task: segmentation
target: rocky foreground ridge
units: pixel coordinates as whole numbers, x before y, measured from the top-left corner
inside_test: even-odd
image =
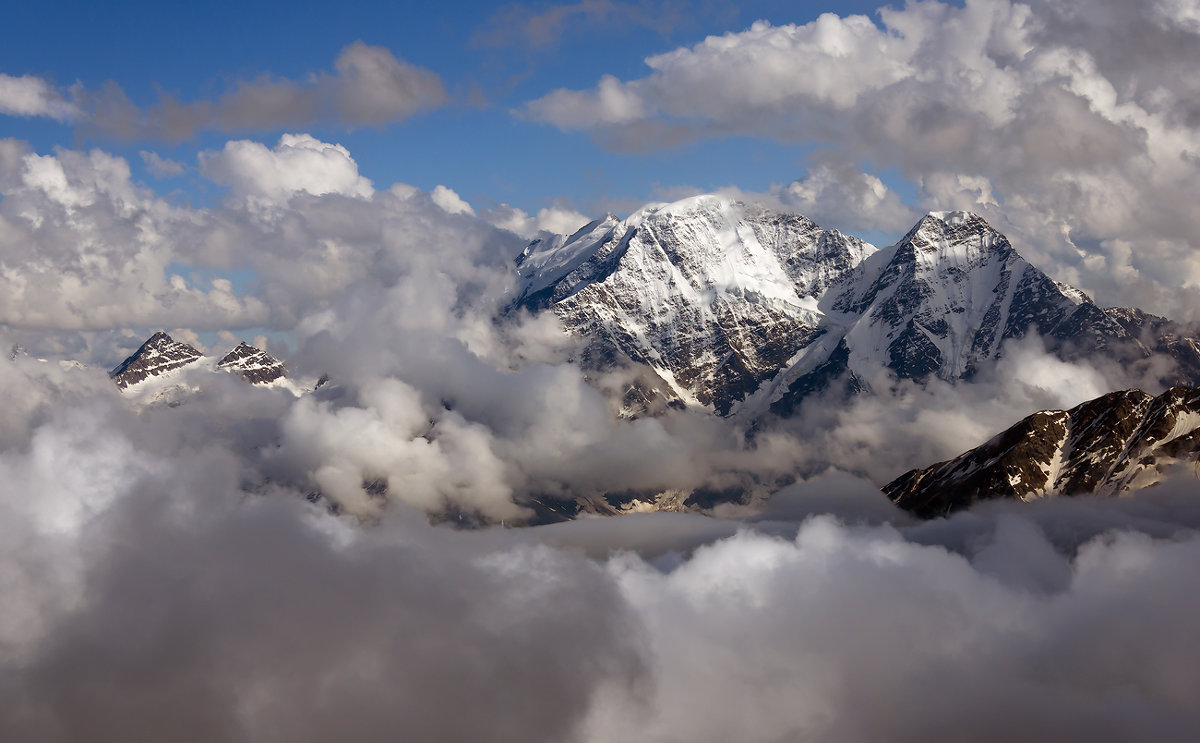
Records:
[[[1066,410],[1047,410],[1032,414],[985,443],[954,458],[923,469],[913,469],[885,486],[884,493],[901,507],[923,517],[941,516],[983,500],[1010,499],[1030,500],[1050,495],[1117,495],[1156,484],[1170,468],[1184,465],[1196,470],[1200,465],[1200,388],[1175,387],[1156,397],[1137,389],[1116,391]]]

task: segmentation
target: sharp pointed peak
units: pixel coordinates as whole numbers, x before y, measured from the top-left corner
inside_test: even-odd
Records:
[[[164,331],[159,330],[143,343],[136,351],[110,372],[110,376],[115,379],[122,388],[163,372],[186,365],[201,358],[203,354],[188,343],[177,341]]]
[[[932,210],[921,217],[909,232],[910,236],[922,231],[932,231],[942,233],[974,229],[997,234],[1002,234],[978,213],[962,210]]]
[[[976,213],[967,211],[930,211],[920,219],[898,243],[898,247],[920,252],[943,248],[948,244],[975,244],[976,248],[986,253],[1015,253],[1007,237]]]
[[[142,343],[135,354],[152,349],[158,349],[176,346],[183,348],[190,349],[199,355],[200,352],[188,343],[175,339],[168,333],[164,330],[158,330]]]
[[[275,360],[267,351],[242,340],[223,357],[218,363],[219,366],[232,361],[250,356],[261,356]]]

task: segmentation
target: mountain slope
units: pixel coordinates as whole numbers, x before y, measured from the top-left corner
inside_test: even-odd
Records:
[[[1001,498],[1028,500],[1050,494],[1072,495],[1089,493],[1116,494],[1155,483],[1166,468],[1184,461],[1195,467],[1200,459],[1200,388],[1174,387],[1156,398],[1137,389],[1114,392],[1067,410],[1043,411],[1033,414],[987,442],[951,460],[908,472],[885,486],[883,491],[899,506],[928,518],[961,509],[981,500]]]

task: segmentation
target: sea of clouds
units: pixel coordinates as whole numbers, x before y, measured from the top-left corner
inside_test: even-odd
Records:
[[[0,140],[0,342],[27,348],[0,367],[0,739],[51,741],[293,741],[414,739],[544,741],[1192,740],[1200,726],[1200,665],[1193,624],[1200,606],[1200,491],[1188,476],[1121,500],[1065,499],[988,506],[921,524],[892,507],[877,486],[908,469],[961,453],[1033,410],[1070,406],[1120,386],[1153,386],[1153,371],[1062,363],[1029,338],[970,386],[873,380],[877,395],[808,405],[797,419],[747,435],[736,423],[688,411],[621,421],[603,390],[620,380],[586,379],[553,315],[501,314],[514,297],[513,256],[542,228],[566,233],[587,219],[570,207],[476,210],[451,190],[370,183],[344,146],[298,132],[267,143],[238,138],[185,164],[144,157],[164,173],[184,169],[227,193],[207,207],[167,199],[132,179],[128,161],[99,149],[38,152],[22,141]],[[980,210],[1049,274],[1091,290],[1103,304],[1134,303],[1194,320],[1196,152],[1196,2],[1076,3],[979,0],[958,7],[923,1],[883,13],[882,25],[829,15],[802,27],[755,27],[652,58],[644,80],[603,79],[593,91],[557,91],[529,104],[522,115],[590,132],[613,147],[734,133],[828,143],[804,179],[759,196],[837,224],[904,230],[916,213],[857,162],[897,168],[920,185],[922,206]],[[377,48],[354,44],[325,76],[183,106],[179,129],[245,127],[271,93],[279,122],[381,123],[442,102],[441,81]],[[193,343],[259,333],[296,375],[329,374],[339,394],[303,397],[211,374],[182,406],[139,409],[122,396],[104,372],[159,327]],[[773,494],[756,508],[726,507],[719,518],[661,513],[515,529],[456,530],[428,522],[446,509],[508,524],[531,518],[530,498],[702,488]],[[170,107],[141,112],[27,78],[1,77],[0,109],[153,137]],[[770,78],[782,55],[829,74]],[[363,486],[376,478],[390,483],[383,500]]]
[[[302,490],[256,483],[248,490],[246,445],[258,441],[280,412],[236,378],[207,412],[202,400],[138,415],[98,375],[90,385],[35,360],[3,365],[5,390],[34,385],[41,400],[5,416],[0,464],[0,733],[5,739],[54,741],[393,740],[398,731],[421,739],[547,741],[1013,740],[1191,740],[1200,721],[1200,664],[1195,663],[1194,618],[1200,607],[1200,495],[1193,481],[1170,482],[1126,500],[1052,499],[1036,504],[994,504],[933,522],[913,522],[861,478],[835,473],[790,486],[757,515],[723,520],[682,513],[596,518],[542,527],[464,531],[430,525],[424,512],[398,501],[367,523],[306,501]]]

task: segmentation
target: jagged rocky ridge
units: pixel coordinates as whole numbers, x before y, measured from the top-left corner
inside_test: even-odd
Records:
[[[1002,498],[1028,500],[1051,494],[1118,494],[1157,483],[1166,469],[1183,462],[1195,469],[1200,458],[1200,388],[1174,387],[1157,397],[1136,389],[1113,392],[1070,409],[1036,412],[987,442],[955,458],[923,469],[913,469],[885,486],[883,491],[898,505],[922,517],[934,517],[965,508],[981,500]]]
[[[206,357],[198,350],[189,344],[175,340],[165,332],[159,331],[154,334],[131,355],[110,372],[110,376],[121,389],[126,389],[151,379],[167,376],[176,371],[203,361]],[[217,362],[215,368],[237,374],[253,384],[269,383],[286,377],[286,371],[282,363],[264,351],[242,342]]]
[[[642,372],[623,400],[631,412],[645,412],[655,399],[752,417],[768,410],[789,415],[805,397],[841,379],[853,390],[865,389],[881,369],[904,378],[969,379],[1001,355],[1004,342],[1035,332],[1062,359],[1100,358],[1130,365],[1162,353],[1174,360],[1162,384],[1200,383],[1200,343],[1188,329],[1136,309],[1100,308],[1083,292],[1055,281],[1023,259],[1004,236],[975,214],[936,211],[921,219],[898,243],[882,250],[834,230],[824,230],[806,218],[710,195],[646,208],[622,221],[610,215],[570,235],[533,241],[517,259],[520,288],[514,306],[555,312],[569,330],[587,340],[580,359],[585,368],[602,371],[626,366]]]

